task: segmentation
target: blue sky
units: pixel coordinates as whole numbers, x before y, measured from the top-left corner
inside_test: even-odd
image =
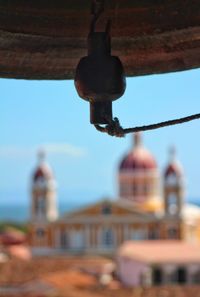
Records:
[[[82,100],[77,96],[73,81],[33,81],[0,79],[1,101],[0,99],[0,201],[10,204],[28,202],[29,198],[29,188],[31,173],[36,163],[36,154],[37,148],[45,144],[49,150],[48,159],[55,172],[58,181],[60,199],[66,201],[95,200],[105,196],[117,196],[116,172],[119,161],[126,152],[132,147],[132,135],[120,139],[111,137],[96,131],[89,122],[89,106],[87,102]],[[122,126],[127,127],[146,124],[188,115],[200,112],[200,93],[199,89],[200,75],[200,69],[191,71],[160,75],[147,76],[127,79],[127,89],[125,95],[113,104],[113,114],[120,119]],[[168,149],[172,144],[177,147],[178,157],[184,166],[187,184],[187,197],[200,197],[200,140],[199,136],[200,126],[200,121],[195,121],[187,124],[162,129],[145,133],[144,138],[145,144],[157,158],[160,170],[164,167],[168,159]]]

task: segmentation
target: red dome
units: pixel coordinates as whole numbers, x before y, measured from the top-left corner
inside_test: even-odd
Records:
[[[45,159],[45,152],[42,150],[41,149],[38,153],[39,164],[35,171],[33,175],[33,180],[36,181],[41,178],[44,178],[46,180],[53,179],[53,173],[49,165],[44,161]]]
[[[139,134],[136,134],[134,138],[135,138],[135,146],[134,148],[122,161],[119,168],[121,170],[149,170],[156,169],[157,167],[156,161],[149,151],[144,148],[141,143],[141,139]]]
[[[182,176],[183,172],[182,168],[180,164],[177,163],[179,162],[172,162],[174,163],[170,163],[167,167],[164,174],[165,178],[166,178],[171,175],[174,175],[179,177]]]
[[[174,176],[181,177],[183,174],[183,169],[180,163],[179,162],[178,160],[177,162],[176,155],[176,151],[175,147],[171,147],[169,152],[170,154],[170,159],[171,159],[164,173],[165,178],[166,178],[171,175],[176,175]]]
[[[142,148],[138,148],[129,153],[122,161],[120,165],[120,170],[137,170],[141,169],[145,170],[156,169],[157,167],[156,161],[155,160],[153,156],[146,150]]]
[[[53,173],[51,169],[48,165],[44,163],[45,164],[40,164],[36,170],[33,175],[33,180],[35,181],[41,178],[43,178],[47,180],[52,179],[53,177]]]

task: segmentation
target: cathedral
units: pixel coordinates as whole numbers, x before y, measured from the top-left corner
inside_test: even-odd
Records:
[[[175,149],[171,149],[168,163],[161,175],[155,158],[145,147],[143,143],[141,134],[137,133],[134,136],[134,144],[130,151],[122,160],[119,165],[118,172],[118,196],[115,200],[105,199],[78,210],[59,216],[57,204],[56,185],[55,177],[50,167],[45,160],[44,153],[39,153],[39,162],[32,176],[31,187],[31,207],[30,230],[29,234],[31,247],[34,254],[58,254],[87,253],[106,254],[113,253],[124,241],[131,240],[167,240],[172,239],[193,242],[200,242],[200,208],[194,205],[185,203],[185,191],[184,172],[182,167],[176,156]]]

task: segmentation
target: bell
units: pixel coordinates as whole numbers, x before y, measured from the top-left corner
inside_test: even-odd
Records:
[[[111,40],[109,32],[109,24],[108,24],[105,32],[97,32],[91,31],[88,36],[88,56],[81,58],[78,64],[75,75],[75,86],[80,97],[90,102],[90,122],[93,124],[109,124],[112,119],[112,101],[113,101],[121,97],[125,93],[126,84],[124,72],[122,64],[119,58],[111,55]]]

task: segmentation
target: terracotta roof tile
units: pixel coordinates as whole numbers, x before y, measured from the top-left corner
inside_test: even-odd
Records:
[[[92,276],[85,273],[81,272],[77,270],[67,270],[69,271],[64,271],[52,273],[46,275],[42,277],[42,280],[49,283],[54,286],[61,289],[68,287],[74,287],[81,288],[93,286],[97,283],[96,279]]]

